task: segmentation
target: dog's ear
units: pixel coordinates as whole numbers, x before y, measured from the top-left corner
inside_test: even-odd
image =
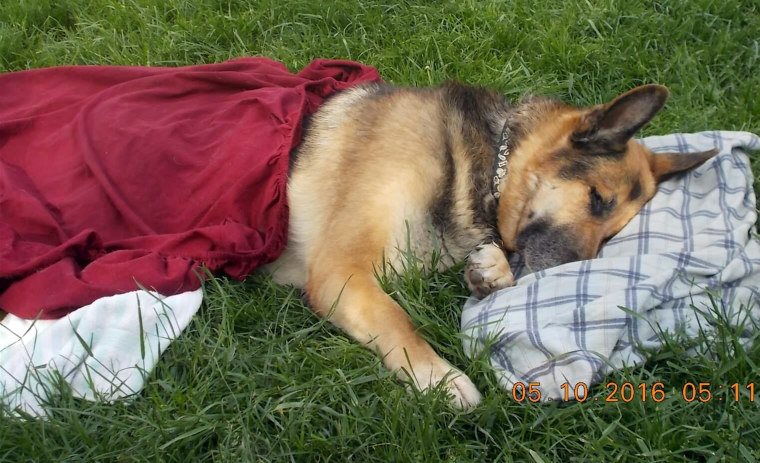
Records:
[[[710,150],[694,153],[660,153],[649,155],[649,161],[652,172],[655,178],[658,183],[670,177],[675,174],[688,170],[699,165],[719,152],[718,148]]]
[[[634,134],[650,121],[664,105],[668,97],[669,92],[666,87],[652,84],[638,87],[619,96],[607,104],[593,108],[585,115],[571,137],[572,142],[579,145],[597,145],[612,150],[621,150]]]

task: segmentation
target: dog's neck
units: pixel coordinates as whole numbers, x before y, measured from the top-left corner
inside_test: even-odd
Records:
[[[520,140],[541,122],[543,118],[558,106],[564,106],[561,102],[547,97],[537,96],[528,96],[514,105],[507,104],[504,112],[497,113],[497,117],[491,122],[493,133],[500,133],[495,149],[491,179],[491,194],[497,204],[507,182],[507,177],[509,173],[509,158],[516,148]]]
[[[539,97],[527,97],[515,104],[510,104],[504,96],[489,94],[480,99],[476,99],[478,104],[477,113],[484,116],[475,120],[486,125],[475,126],[475,130],[479,130],[483,137],[468,139],[467,131],[462,132],[467,144],[474,146],[482,145],[485,149],[472,151],[474,161],[479,165],[478,174],[473,179],[474,191],[476,195],[474,212],[476,223],[487,225],[493,238],[498,238],[498,212],[500,199],[509,187],[508,176],[520,175],[510,164],[514,165],[513,158],[522,140],[551,109],[559,103],[551,99]],[[487,148],[479,143],[484,138],[490,138]]]

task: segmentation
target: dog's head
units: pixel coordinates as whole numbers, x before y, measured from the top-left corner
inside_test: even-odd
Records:
[[[517,117],[522,121],[522,132],[512,150],[509,163],[509,174],[499,204],[499,230],[507,250],[521,252],[530,271],[536,271],[568,262],[595,257],[603,243],[623,228],[655,193],[657,183],[674,174],[698,165],[714,155],[718,150],[689,154],[654,154],[631,138],[664,106],[669,91],[660,85],[646,85],[624,93],[607,104],[584,109],[574,108],[548,100],[525,101],[518,109]]]

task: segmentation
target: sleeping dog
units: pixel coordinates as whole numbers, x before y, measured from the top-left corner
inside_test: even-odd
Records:
[[[638,87],[605,104],[586,108],[572,107],[549,98],[531,97],[513,105],[495,91],[453,83],[434,88],[399,88],[384,84],[367,84],[342,92],[322,105],[307,127],[302,145],[295,151],[287,189],[290,212],[289,244],[280,258],[268,266],[276,281],[303,288],[313,309],[362,344],[380,353],[386,366],[425,390],[443,381],[456,407],[468,408],[478,404],[482,396],[469,378],[444,360],[419,336],[404,310],[378,286],[374,270],[386,262],[402,269],[403,251],[409,249],[425,261],[437,250],[442,255],[437,264],[443,268],[468,258],[464,276],[470,289],[480,297],[514,283],[505,252],[520,252],[529,270],[536,271],[567,262],[595,257],[602,243],[620,230],[655,193],[658,181],[699,164],[714,155],[715,151],[691,154],[654,154],[631,138],[663,107],[669,92],[657,84]]]

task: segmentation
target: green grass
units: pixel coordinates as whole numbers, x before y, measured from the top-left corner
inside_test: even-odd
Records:
[[[166,352],[144,391],[131,401],[107,405],[74,400],[64,391],[50,405],[50,421],[0,418],[0,461],[188,460],[405,461],[752,461],[760,459],[760,399],[684,402],[679,393],[685,382],[760,383],[760,342],[747,352],[735,346],[736,336],[726,325],[705,354],[685,359],[686,344],[673,341],[644,366],[610,375],[608,382],[664,383],[667,397],[663,402],[518,404],[499,388],[483,358],[473,362],[464,355],[458,335],[459,312],[466,293],[459,271],[386,279],[386,286],[409,312],[438,351],[469,374],[486,396],[482,405],[466,415],[449,408],[442,394],[415,395],[383,369],[376,357],[315,317],[301,300],[299,292],[257,276],[241,283],[220,279],[207,282],[205,304],[188,329]],[[612,1],[422,2],[418,3],[219,0],[5,0],[0,3],[0,72],[67,64],[178,65],[215,62],[246,55],[267,55],[295,70],[317,57],[346,58],[377,66],[386,80],[397,84],[430,85],[452,78],[493,86],[513,98],[530,91],[550,94],[576,104],[598,104],[640,83],[659,82],[672,89],[670,103],[643,134],[720,129],[760,131],[760,5],[750,0]],[[605,387],[592,388],[592,396],[606,398]]]

